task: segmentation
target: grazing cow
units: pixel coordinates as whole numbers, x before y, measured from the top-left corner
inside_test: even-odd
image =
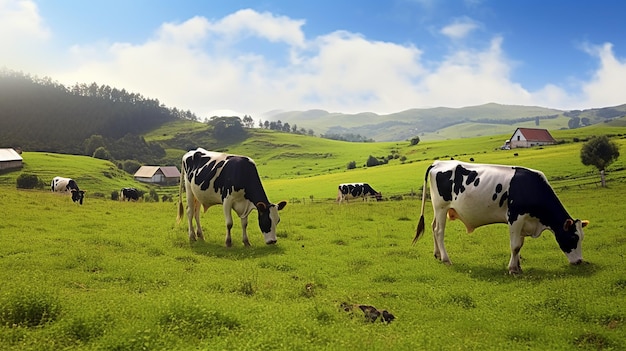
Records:
[[[266,244],[276,244],[276,227],[280,220],[278,211],[283,209],[287,204],[285,200],[273,205],[268,199],[264,190],[254,161],[247,157],[209,151],[199,148],[185,153],[182,159],[177,222],[182,219],[184,210],[182,202],[182,191],[184,185],[186,193],[189,234],[190,241],[194,241],[198,238],[204,240],[200,222],[200,205],[204,206],[204,212],[212,205],[222,204],[224,213],[227,231],[225,243],[227,247],[232,246],[231,237],[231,229],[233,225],[232,213],[233,209],[241,219],[243,242],[245,246],[250,246],[246,231],[249,213],[256,208],[258,212],[258,221]],[[195,217],[197,230],[195,233],[192,221]]]
[[[137,201],[139,198],[139,191],[135,188],[122,188],[120,192],[120,195],[121,201],[125,201],[123,200],[130,201],[130,200]]]
[[[61,177],[56,176],[58,177],[54,177],[51,183],[51,192],[71,192],[73,202],[79,202],[80,205],[82,205],[85,191],[79,189],[78,185],[73,179]]]
[[[454,161],[435,161],[426,172],[424,183],[421,215],[413,241],[413,245],[424,231],[424,214],[426,186],[430,178],[430,193],[434,214],[432,225],[434,240],[434,256],[447,264],[451,264],[444,245],[444,234],[446,222],[446,216],[452,220],[458,219],[465,224],[468,233],[481,226],[496,223],[507,223],[509,228],[511,255],[508,267],[510,274],[521,273],[520,252],[526,236],[538,237],[546,228],[554,233],[557,242],[571,264],[578,264],[583,261],[581,244],[584,236],[583,229],[589,222],[573,219],[565,209],[542,172],[525,168],[513,166],[479,164]]]
[[[382,194],[376,191],[367,183],[351,183],[349,184],[340,184],[338,187],[337,201],[341,203],[344,200],[348,201],[351,198],[356,198],[361,197],[365,201],[366,197],[371,196],[375,196],[377,201],[382,201]]]

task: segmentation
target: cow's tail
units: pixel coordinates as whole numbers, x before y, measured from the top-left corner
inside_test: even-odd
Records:
[[[415,236],[412,242],[413,246],[419,238],[420,238],[424,231],[425,227],[425,223],[424,216],[426,196],[428,177],[432,166],[430,166],[426,171],[425,177],[424,180],[422,196],[421,213],[419,221],[417,227]]]
[[[179,191],[178,208],[177,219],[176,217],[177,224],[181,224],[180,223],[184,215],[184,206],[182,200],[182,196],[185,179],[186,175],[185,174],[184,161],[181,165],[181,172],[179,184]]]

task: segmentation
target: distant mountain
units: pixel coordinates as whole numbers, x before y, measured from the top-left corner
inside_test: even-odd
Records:
[[[569,128],[570,119],[578,118],[580,126],[584,118],[587,124],[599,123],[614,118],[626,116],[626,104],[619,106],[579,111],[568,111],[532,106],[506,105],[490,103],[482,105],[459,108],[449,108],[443,107],[419,109],[411,109],[395,113],[383,115],[369,112],[354,114],[333,113],[322,110],[294,111],[273,111],[264,115],[264,119],[277,120],[308,129],[312,129],[321,134],[357,134],[378,141],[396,141],[405,140],[417,135],[432,135],[451,127],[461,125],[471,125],[478,124],[482,128],[475,128],[480,134],[471,133],[472,128],[467,128],[468,132],[464,137],[471,137],[479,135],[500,134],[503,129],[512,131],[518,126],[529,127],[535,125],[540,127],[550,121],[548,129],[556,129]],[[508,124],[511,128],[501,128]],[[488,131],[493,128],[493,132]]]

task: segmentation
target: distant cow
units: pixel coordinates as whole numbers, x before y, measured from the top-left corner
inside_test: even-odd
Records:
[[[280,220],[278,211],[283,209],[287,204],[285,200],[273,205],[268,199],[264,190],[254,161],[247,157],[209,151],[199,148],[188,152],[182,157],[182,161],[177,222],[181,220],[184,214],[184,208],[182,202],[182,192],[184,187],[186,192],[189,240],[193,242],[197,238],[203,240],[203,234],[200,223],[200,206],[204,206],[204,212],[212,205],[222,204],[225,218],[227,232],[225,242],[227,247],[232,246],[231,235],[231,229],[233,225],[232,213],[233,209],[241,220],[243,242],[245,246],[250,246],[246,231],[249,213],[256,208],[258,212],[258,221],[266,244],[276,244],[276,227]],[[195,217],[198,231],[194,231],[193,222]]]
[[[557,242],[571,264],[578,264],[583,261],[582,252],[583,229],[589,222],[571,218],[563,206],[542,172],[521,167],[467,163],[456,161],[435,161],[425,173],[421,214],[413,244],[424,232],[424,214],[426,186],[430,178],[430,193],[434,214],[432,225],[434,240],[434,256],[445,263],[451,264],[444,245],[444,234],[446,222],[446,216],[452,220],[458,219],[465,224],[468,233],[481,226],[494,223],[507,223],[509,227],[511,254],[508,269],[511,274],[521,273],[520,252],[526,236],[539,237],[544,230],[548,229],[554,233]]]
[[[79,189],[78,185],[73,179],[61,177],[56,176],[58,177],[54,177],[51,183],[51,192],[71,192],[73,202],[79,202],[82,206],[85,191]]]
[[[120,195],[121,201],[125,201],[123,200],[130,201],[130,200],[137,201],[139,198],[139,191],[135,188],[122,188],[120,192]]]
[[[341,203],[345,200],[349,201],[347,200],[361,197],[365,201],[366,197],[370,197],[371,196],[375,197],[377,201],[382,201],[382,194],[376,191],[367,183],[350,183],[348,184],[340,184],[338,187],[337,201]]]

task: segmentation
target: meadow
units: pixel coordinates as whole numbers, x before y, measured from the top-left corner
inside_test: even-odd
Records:
[[[42,190],[17,190],[14,184],[19,171],[0,175],[0,279],[0,345],[7,350],[348,350],[359,349],[382,350],[568,350],[572,349],[617,350],[626,348],[625,203],[611,199],[626,190],[624,155],[610,168],[608,188],[599,188],[597,172],[579,163],[580,142],[517,152],[494,150],[498,137],[426,142],[413,149],[393,142],[368,145],[336,144],[319,146],[307,139],[286,140],[267,132],[267,140],[260,137],[230,148],[235,152],[254,151],[269,199],[291,201],[281,213],[277,246],[265,246],[253,213],[249,226],[251,248],[241,245],[239,222],[235,222],[232,248],[225,248],[222,208],[214,206],[201,216],[207,242],[188,243],[186,223],[176,224],[176,202],[117,202],[107,198],[111,191],[130,184],[132,177],[115,171],[108,162],[75,156],[25,153],[25,170],[47,178],[65,170],[89,191],[83,207],[65,197]],[[506,272],[510,253],[506,225],[485,226],[468,235],[460,222],[449,222],[445,242],[453,264],[446,267],[432,257],[432,235],[427,235],[411,247],[419,212],[420,192],[426,167],[433,159],[451,157],[490,163],[519,164],[544,170],[571,216],[592,221],[585,231],[583,254],[587,264],[571,267],[549,231],[536,239],[528,239],[522,251],[524,274],[512,277]],[[337,182],[366,180],[386,196],[386,201],[334,203]],[[339,165],[365,154],[393,149],[408,157],[404,163],[395,160],[384,166],[346,170]],[[367,304],[391,312],[397,318],[390,323],[367,322],[359,309],[347,312],[341,307],[345,304]],[[305,141],[307,156],[290,157]],[[427,208],[426,221],[432,220],[432,210]],[[177,194],[177,187],[159,190]],[[616,138],[623,151],[624,139]],[[318,154],[334,154],[322,159]]]

